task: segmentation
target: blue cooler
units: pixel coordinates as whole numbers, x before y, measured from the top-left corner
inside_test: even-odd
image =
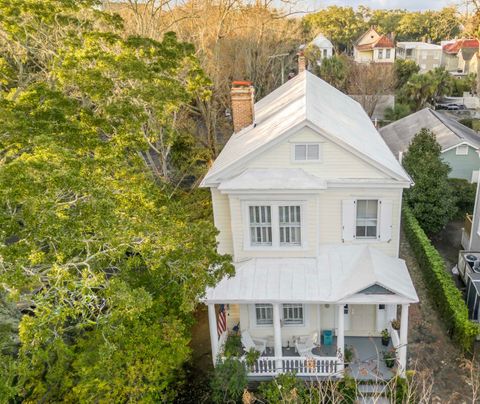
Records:
[[[332,345],[333,343],[333,331],[331,330],[324,330],[323,333],[323,344],[326,345]]]

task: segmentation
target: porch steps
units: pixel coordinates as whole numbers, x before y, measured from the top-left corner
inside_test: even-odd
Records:
[[[391,402],[387,397],[387,386],[382,383],[376,383],[374,384],[362,384],[358,385],[358,389],[359,393],[357,397],[357,403],[362,404],[388,404]]]

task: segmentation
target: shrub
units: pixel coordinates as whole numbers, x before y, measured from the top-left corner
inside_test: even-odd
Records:
[[[461,293],[457,288],[451,276],[447,273],[443,259],[438,252],[433,246],[411,211],[407,206],[403,206],[403,227],[407,238],[413,250],[427,285],[429,294],[440,313],[453,339],[466,351],[472,351],[474,341],[476,336],[480,331],[480,327],[468,319],[468,309],[464,301]]]
[[[305,384],[292,373],[286,373],[277,376],[277,377],[267,382],[264,382],[259,385],[258,391],[266,403],[278,403],[282,402],[293,403],[299,403],[303,402],[302,398],[306,393],[306,389]]]
[[[224,356],[228,358],[231,357],[238,357],[242,356],[243,350],[242,348],[241,337],[240,335],[228,335],[228,336],[225,342],[224,349]]]
[[[451,187],[456,198],[456,205],[458,210],[459,216],[463,216],[467,213],[472,214],[474,207],[476,194],[477,184],[471,183],[464,179],[450,178],[449,181]]]
[[[423,128],[416,134],[402,160],[403,165],[415,183],[413,187],[405,191],[405,200],[412,209],[413,213],[425,232],[430,235],[437,233],[456,215],[455,197],[448,181],[449,165],[441,161],[441,148],[434,135],[430,130]]]
[[[247,375],[244,363],[234,358],[226,358],[225,360],[218,363],[214,369],[213,376],[211,381],[212,397],[213,402],[218,403],[223,403],[231,401],[236,402],[241,398],[244,391],[247,386]]]

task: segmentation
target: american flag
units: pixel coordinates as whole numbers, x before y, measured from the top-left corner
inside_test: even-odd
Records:
[[[219,337],[222,334],[227,330],[226,315],[226,308],[224,304],[221,304],[220,307],[218,315],[217,326],[217,331]]]

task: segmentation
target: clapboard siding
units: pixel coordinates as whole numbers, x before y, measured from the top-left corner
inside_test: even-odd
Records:
[[[318,135],[312,129],[305,127],[281,143],[264,152],[246,165],[247,168],[301,168],[308,172],[321,178],[387,178],[385,174],[350,152]],[[318,163],[297,163],[291,161],[292,144],[297,142],[321,142],[321,149],[322,161]]]
[[[214,218],[214,223],[219,232],[216,237],[218,244],[218,252],[222,254],[233,254],[233,248],[232,231],[228,196],[219,192],[216,188],[211,188],[211,192]]]

